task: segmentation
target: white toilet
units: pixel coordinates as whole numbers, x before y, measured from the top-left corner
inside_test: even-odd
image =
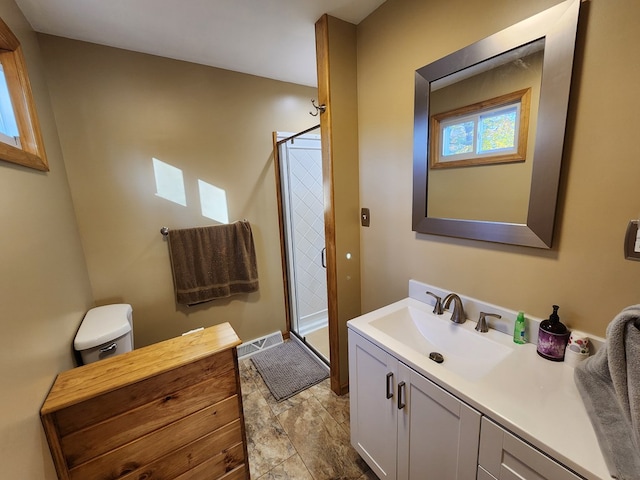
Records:
[[[132,308],[130,304],[111,304],[90,309],[85,316],[75,337],[74,348],[81,354],[83,365],[131,351],[133,347]]]

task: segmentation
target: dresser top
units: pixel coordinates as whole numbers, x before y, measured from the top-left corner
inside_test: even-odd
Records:
[[[41,415],[46,415],[66,407],[80,403],[88,399],[143,380],[237,346],[241,341],[229,323],[223,323],[208,328],[144,347],[127,353],[62,372],[57,377],[41,409]]]

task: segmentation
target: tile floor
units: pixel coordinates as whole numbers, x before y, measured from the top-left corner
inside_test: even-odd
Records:
[[[376,476],[350,445],[349,432],[349,396],[336,396],[330,389],[328,379],[282,402],[275,401],[250,359],[239,361],[251,480],[377,480]]]

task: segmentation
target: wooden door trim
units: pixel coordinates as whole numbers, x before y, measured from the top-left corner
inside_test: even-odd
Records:
[[[276,185],[276,194],[278,214],[280,243],[282,272],[285,309],[285,335],[288,337],[291,331],[291,317],[289,283],[288,265],[287,259],[284,217],[282,193],[282,186],[281,163],[279,148],[279,144],[277,136],[277,132],[272,132],[274,166]]]

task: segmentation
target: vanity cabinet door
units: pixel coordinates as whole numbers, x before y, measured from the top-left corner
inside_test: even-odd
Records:
[[[456,398],[404,364],[399,363],[399,400],[402,407],[398,421],[398,480],[476,480],[481,414]]]
[[[398,361],[383,350],[349,329],[348,333],[349,348],[350,406],[351,443],[380,479],[396,480],[397,439],[397,413],[396,398]]]
[[[538,450],[512,434],[485,417],[483,417],[482,422],[479,455],[479,465],[499,480],[579,480],[583,477],[578,476]]]

